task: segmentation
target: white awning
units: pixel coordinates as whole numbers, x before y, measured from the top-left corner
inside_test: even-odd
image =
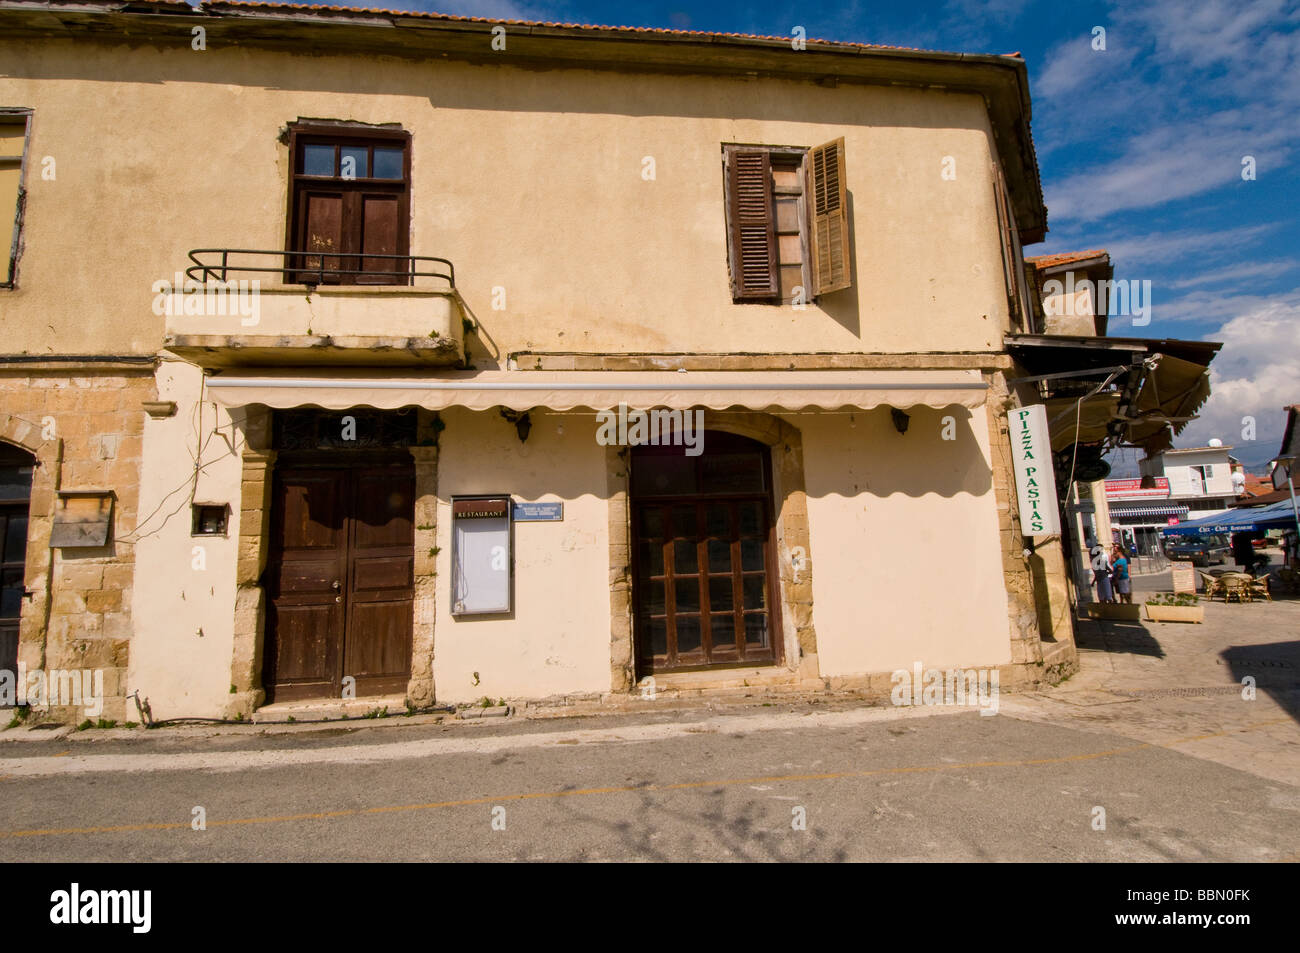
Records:
[[[336,410],[362,406],[388,410],[413,405],[436,411],[456,406],[483,411],[499,406],[520,411],[536,407],[564,410],[580,407],[595,409],[615,408],[622,402],[633,408],[665,407],[671,409],[702,407],[718,410],[738,406],[754,409],[778,408],[784,410],[927,406],[939,408],[956,405],[971,408],[984,404],[987,387],[978,370],[920,371],[853,370],[799,371],[664,371],[628,372],[494,371],[460,371],[404,377],[378,372],[345,375],[275,372],[250,376],[216,375],[206,381],[212,400],[230,407],[259,404],[275,408],[310,406]]]

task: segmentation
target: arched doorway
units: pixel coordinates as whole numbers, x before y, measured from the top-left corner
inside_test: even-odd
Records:
[[[25,591],[26,553],[30,501],[35,457],[27,451],[0,441],[0,670],[16,673],[20,622]]]
[[[630,478],[633,584],[633,633],[638,677],[655,672],[772,664],[781,660],[779,583],[776,570],[771,460],[765,444],[722,431],[705,431],[700,456],[687,456],[683,446],[641,446],[632,448]]]

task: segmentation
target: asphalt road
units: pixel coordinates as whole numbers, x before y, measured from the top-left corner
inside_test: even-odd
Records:
[[[727,712],[690,711],[514,724],[393,727],[293,734],[107,742],[91,746],[65,740],[4,745],[0,753],[0,861],[673,860],[1250,860],[1294,859],[1300,852],[1300,789],[1118,734],[1034,722],[1008,714],[785,704]],[[203,808],[207,830],[192,830],[195,808]],[[1105,810],[1105,830],[1094,830],[1099,807]]]

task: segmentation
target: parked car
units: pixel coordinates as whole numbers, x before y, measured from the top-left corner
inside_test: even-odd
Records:
[[[1226,564],[1232,555],[1231,547],[1227,536],[1219,534],[1165,536],[1164,541],[1164,550],[1167,557],[1172,560],[1189,560],[1195,565]]]

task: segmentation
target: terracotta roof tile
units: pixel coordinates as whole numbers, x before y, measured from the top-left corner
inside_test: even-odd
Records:
[[[1041,270],[1063,264],[1088,260],[1104,256],[1108,257],[1108,252],[1104,249],[1089,250],[1038,256],[1026,256],[1025,261]]]
[[[234,8],[336,13],[392,16],[460,22],[501,24],[528,27],[540,27],[650,34],[711,39],[722,38],[752,39],[774,41],[789,44],[791,36],[773,36],[743,33],[715,32],[649,27],[639,27],[505,19],[448,14],[424,11],[411,11],[364,7],[349,7],[336,5],[279,3],[262,0],[216,0],[201,7],[230,7]],[[832,48],[849,49],[882,49],[915,52],[952,52],[891,45],[827,40],[808,37],[806,43]],[[996,55],[1019,60],[1022,56],[1018,53]]]

